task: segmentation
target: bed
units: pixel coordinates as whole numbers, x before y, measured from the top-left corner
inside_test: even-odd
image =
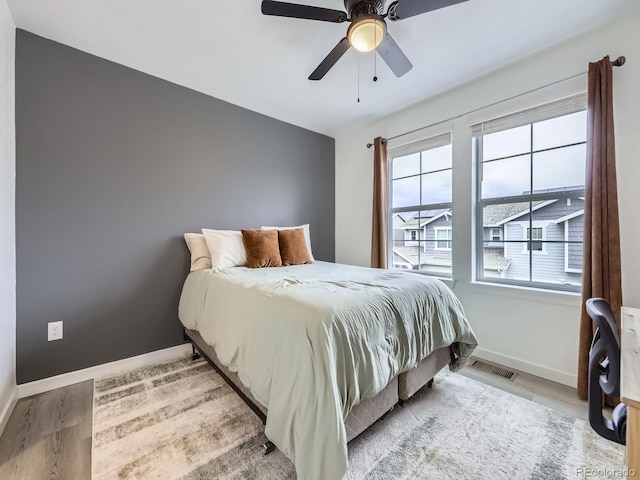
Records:
[[[298,479],[341,479],[347,468],[347,442],[359,434],[400,400],[406,400],[448,363],[453,371],[465,364],[477,342],[456,295],[440,281],[421,275],[320,262],[289,267],[252,269],[237,267],[219,271],[205,269],[190,273],[185,281],[179,305],[179,317],[189,338],[225,375],[265,422],[265,434],[295,465]]]

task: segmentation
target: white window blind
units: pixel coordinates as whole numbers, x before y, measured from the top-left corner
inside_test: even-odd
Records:
[[[585,91],[574,95],[512,114],[500,117],[479,123],[472,126],[473,135],[476,136],[493,133],[561,116],[566,115],[585,110],[587,106],[587,95]]]
[[[400,157],[418,152],[425,151],[451,144],[451,133],[446,133],[441,135],[399,146],[389,149],[388,156],[391,158],[395,158]]]

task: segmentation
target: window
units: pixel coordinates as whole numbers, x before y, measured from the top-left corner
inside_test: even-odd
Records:
[[[524,244],[525,250],[538,251],[543,251],[544,227],[526,227],[526,235],[525,240],[532,240]]]
[[[447,227],[434,227],[435,231],[436,244],[435,247],[438,250],[452,250],[452,229]]]
[[[452,158],[451,135],[447,133],[408,145],[389,149],[390,167],[389,183],[390,201],[390,233],[389,264],[394,268],[406,268],[440,276],[451,277],[452,233]]]
[[[580,94],[473,126],[474,153],[477,167],[477,259],[476,278],[480,280],[557,289],[578,291],[580,287],[582,257],[586,144],[586,95]]]

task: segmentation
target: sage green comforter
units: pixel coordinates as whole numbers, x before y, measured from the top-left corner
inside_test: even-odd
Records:
[[[219,272],[204,270],[191,273],[185,281],[179,307],[179,318],[186,328],[198,330],[205,341],[214,348],[220,361],[236,372],[260,403],[269,408],[265,434],[295,465],[300,480],[340,480],[347,469],[347,446],[344,420],[353,406],[381,391],[394,376],[411,368],[437,348],[460,342],[460,365],[464,364],[477,344],[476,339],[459,302],[451,290],[440,281],[426,276],[406,272],[373,269],[321,262],[308,265],[277,268],[253,269],[238,267]]]

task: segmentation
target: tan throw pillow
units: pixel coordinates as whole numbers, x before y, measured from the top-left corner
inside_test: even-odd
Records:
[[[279,249],[278,234],[277,230],[268,230],[252,229],[246,230],[241,230],[247,257],[247,264],[249,268],[274,267],[278,267],[282,266],[282,262]]]
[[[312,263],[308,249],[306,240],[303,228],[298,228],[294,229],[278,230],[278,237],[282,262],[284,266],[307,264]]]
[[[209,250],[206,243],[205,238],[203,234],[189,233],[184,234],[185,241],[191,254],[191,260],[190,271],[196,271],[202,269],[208,269],[212,268],[212,264]]]

